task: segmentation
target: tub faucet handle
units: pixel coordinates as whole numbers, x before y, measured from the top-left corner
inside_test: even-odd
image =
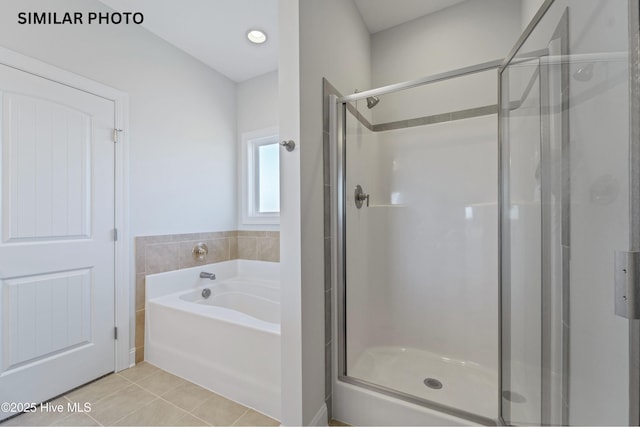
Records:
[[[206,272],[200,272],[200,273],[199,277],[205,279],[215,280],[216,278],[215,274]]]

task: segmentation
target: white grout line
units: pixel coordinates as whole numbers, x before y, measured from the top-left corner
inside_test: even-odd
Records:
[[[112,422],[110,425],[114,425],[123,419],[132,414],[144,408],[159,399],[156,398],[146,404],[139,407],[121,417]]]
[[[236,425],[236,424],[242,417],[248,413],[251,409],[247,409],[244,413],[237,418],[231,425],[232,426]]]
[[[192,412],[186,410],[180,407],[163,397],[167,393],[187,384],[197,385],[181,378],[185,382],[177,386],[164,391],[161,395],[138,384],[138,382],[149,378],[155,375],[168,372],[156,367],[149,363],[150,366],[153,366],[158,369],[145,376],[140,378],[135,381],[128,378],[118,373],[111,374],[118,376],[123,379],[128,383],[105,395],[92,402],[92,406],[120,392],[124,389],[133,386],[135,386],[155,397],[148,403],[140,406],[122,416],[110,424],[113,425],[130,415],[141,410],[157,400],[162,400],[185,414],[191,416],[207,425],[212,425],[209,422],[199,417]],[[252,409],[235,402],[247,409],[230,424],[235,426],[238,421],[252,410]],[[227,399],[223,396],[221,396],[214,392],[207,390],[212,395],[197,405],[193,410],[197,409],[208,400],[215,396]],[[104,425],[88,413],[84,412],[88,417],[102,427]],[[66,395],[60,396],[73,404],[73,401]],[[85,387],[88,387],[95,383],[91,383],[75,390],[80,390]],[[74,414],[69,413],[63,420]]]
[[[195,415],[191,412],[186,411],[184,408],[181,408],[173,403],[169,401],[161,396],[160,395],[160,399],[168,403],[176,408],[197,419],[203,422],[207,425],[212,425],[212,424],[205,420]],[[208,397],[205,401],[198,405],[197,404],[195,409],[194,407],[194,410],[206,402],[206,401],[210,399]],[[165,394],[170,391],[174,390],[175,388],[171,390],[168,390]]]
[[[207,425],[211,425],[209,422],[195,415],[191,412],[187,412],[187,411],[164,398],[163,395],[175,389],[187,384],[191,384],[200,387],[196,384],[163,370],[159,367],[157,371],[153,374],[164,372],[177,377],[181,379],[184,383],[177,386],[171,389],[164,391],[162,395],[158,395],[158,394],[136,383],[135,385],[152,394],[182,411],[190,415],[207,424]],[[242,406],[247,409],[230,425],[235,425],[235,423],[247,413],[252,409],[247,407],[246,406],[234,401],[231,401]],[[227,398],[209,390],[205,389],[214,396],[217,396],[222,398],[228,400]],[[193,410],[200,406],[210,399],[210,397],[205,400],[205,401],[198,405]],[[152,375],[145,377],[148,378]]]

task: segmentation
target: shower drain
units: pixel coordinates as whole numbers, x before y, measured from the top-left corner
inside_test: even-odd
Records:
[[[424,384],[428,387],[432,389],[441,389],[443,386],[442,382],[434,378],[427,378],[424,380]]]

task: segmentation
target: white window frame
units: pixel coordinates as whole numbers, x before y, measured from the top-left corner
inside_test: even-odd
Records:
[[[272,225],[280,223],[280,212],[268,213],[264,213],[258,212],[258,196],[257,192],[259,187],[256,169],[257,150],[261,146],[275,143],[279,144],[279,137],[278,128],[274,127],[243,133],[241,139],[240,173],[241,175],[241,222],[244,224],[270,224]]]

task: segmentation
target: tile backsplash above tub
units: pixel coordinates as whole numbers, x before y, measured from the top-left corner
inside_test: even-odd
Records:
[[[140,236],[135,238],[136,293],[135,301],[136,307],[136,364],[144,359],[144,327],[145,275],[194,267],[196,266],[237,259],[257,260],[272,262],[280,262],[280,237],[278,231],[224,231],[222,232],[211,232],[150,236]],[[196,260],[192,254],[193,248],[199,243],[205,243],[208,248],[208,254],[201,260]]]
[[[136,274],[153,274],[235,259],[259,260],[273,262],[279,262],[279,232],[269,231],[226,231],[222,232],[214,232],[136,237]],[[192,249],[199,243],[205,243],[208,247],[208,253],[203,260],[196,260],[192,254]]]

